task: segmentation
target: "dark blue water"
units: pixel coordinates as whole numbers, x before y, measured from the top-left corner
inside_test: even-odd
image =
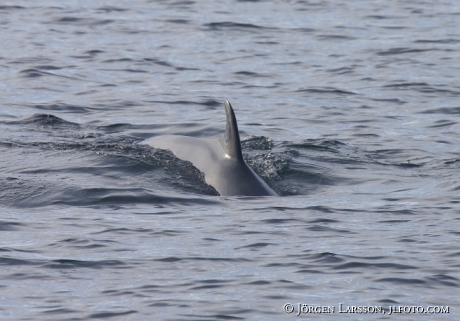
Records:
[[[225,1],[17,1],[0,4],[0,320],[300,320],[337,318],[347,320],[394,319],[457,320],[459,316],[460,242],[460,1],[423,2],[419,1]],[[168,152],[137,144],[148,137],[169,134],[209,137],[222,135],[225,127],[224,99],[231,100],[238,119],[245,160],[282,198],[219,197],[197,169]],[[449,313],[390,313],[406,306],[449,308]],[[362,306],[381,307],[383,313],[339,313],[341,308]],[[298,305],[335,307],[334,313],[298,313]],[[286,302],[295,305],[293,314],[282,311]]]

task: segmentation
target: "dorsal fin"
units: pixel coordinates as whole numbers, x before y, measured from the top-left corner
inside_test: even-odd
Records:
[[[236,118],[232,107],[229,101],[227,99],[224,104],[226,111],[226,129],[223,141],[225,150],[227,154],[230,158],[243,159],[238,128]]]

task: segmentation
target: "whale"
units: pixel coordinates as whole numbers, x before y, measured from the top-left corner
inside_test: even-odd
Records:
[[[170,150],[177,158],[191,162],[195,167],[203,173],[206,183],[214,187],[221,196],[278,196],[278,194],[267,185],[247,164],[243,158],[237,122],[232,106],[227,99],[224,103],[226,114],[226,128],[224,133],[221,137],[213,138],[200,138],[177,135],[167,135],[154,137],[141,142],[141,144],[145,144],[157,149]]]

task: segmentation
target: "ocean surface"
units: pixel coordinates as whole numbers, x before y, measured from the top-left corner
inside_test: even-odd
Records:
[[[0,320],[333,320],[460,320],[460,0],[425,1],[398,0],[219,1],[18,1],[0,3]],[[238,121],[245,160],[281,197],[220,197],[196,168],[167,151],[138,144],[145,139],[170,133],[198,137],[219,137],[225,130],[224,102],[227,98],[233,104]]]

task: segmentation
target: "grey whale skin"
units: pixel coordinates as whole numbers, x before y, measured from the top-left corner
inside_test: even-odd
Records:
[[[278,196],[246,163],[243,159],[238,128],[236,119],[231,103],[226,100],[224,104],[226,111],[226,130],[224,136],[220,138],[209,138],[211,139],[174,135],[168,135],[150,138],[140,143],[149,145],[155,148],[169,150],[177,157],[184,160],[189,161],[198,169],[205,174],[206,183],[212,186],[218,191],[221,196]]]

